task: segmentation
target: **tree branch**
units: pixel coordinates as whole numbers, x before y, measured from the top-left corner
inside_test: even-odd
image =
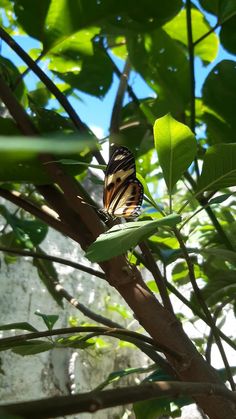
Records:
[[[127,89],[128,81],[129,74],[131,69],[129,59],[127,59],[124,68],[123,72],[121,74],[120,80],[115,100],[113,107],[110,125],[110,135],[117,134],[119,133],[120,125],[120,119],[122,107],[123,102],[125,93]]]
[[[178,382],[168,381],[160,381],[157,383],[150,383],[137,386],[132,386],[98,392],[94,391],[71,396],[57,397],[50,398],[34,401],[10,404],[2,406],[5,413],[22,416],[26,419],[34,419],[52,418],[60,416],[71,415],[76,413],[87,412],[93,413],[99,410],[116,406],[133,403],[140,401],[156,399],[170,396],[176,399],[183,396],[194,396],[205,395],[208,399],[209,404],[214,403],[214,396],[220,399],[225,398],[235,411],[236,405],[236,395],[223,386],[210,383]],[[212,415],[210,419],[214,419]]]

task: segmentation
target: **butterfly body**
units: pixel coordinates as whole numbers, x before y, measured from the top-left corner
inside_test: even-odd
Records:
[[[105,175],[104,196],[103,195],[104,209],[107,214],[113,217],[119,217],[130,218],[136,217],[139,213],[143,197],[143,186],[136,177],[136,170],[134,156],[126,147],[119,147],[114,151],[108,164]]]

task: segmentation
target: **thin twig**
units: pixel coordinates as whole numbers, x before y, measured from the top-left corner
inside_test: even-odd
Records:
[[[217,319],[218,317],[224,307],[232,301],[232,299],[235,299],[235,294],[233,294],[216,307],[216,309],[214,313],[213,320],[215,323],[216,325]],[[205,353],[205,357],[209,364],[211,361],[211,350],[214,339],[214,334],[212,328],[209,333],[207,345]]]
[[[122,106],[127,88],[129,74],[131,69],[129,59],[127,59],[122,73],[121,75],[119,84],[116,95],[112,111],[110,126],[110,135],[117,134],[119,133],[120,127],[120,123]]]
[[[214,337],[220,353],[226,370],[229,382],[233,391],[235,390],[235,385],[230,368],[223,346],[217,328],[209,310],[203,298],[200,290],[197,284],[195,276],[194,267],[190,258],[184,242],[180,233],[178,229],[174,227],[174,232],[179,243],[186,261],[188,268],[190,281],[192,285],[196,298],[206,317],[214,334]]]
[[[114,62],[104,46],[103,42],[102,42],[99,43],[101,49],[102,48],[110,62],[111,62],[113,69],[118,78],[121,79],[122,73]],[[137,106],[139,108],[140,103],[138,98],[135,94],[132,88],[128,83],[127,85],[127,91],[130,97]]]
[[[162,275],[150,250],[148,246],[145,242],[141,242],[139,246],[146,261],[146,268],[151,272],[153,276],[159,291],[164,307],[168,310],[174,315],[174,311],[167,290],[164,277]]]
[[[53,262],[61,264],[72,267],[79,270],[98,277],[102,279],[105,279],[105,275],[102,271],[98,271],[94,269],[79,263],[68,260],[63,258],[37,252],[20,249],[9,248],[5,246],[0,245],[0,251],[7,253],[15,254],[20,256],[38,258],[38,259],[49,260]]]
[[[210,30],[200,37],[193,43],[193,46],[196,47],[196,45],[202,41],[218,28],[220,25],[220,24],[218,21]]]
[[[101,335],[114,337],[125,341],[127,336],[130,342],[130,338],[137,341],[146,343],[150,345],[154,349],[158,351],[167,353],[179,361],[182,360],[182,356],[178,353],[170,348],[163,345],[157,345],[153,340],[153,339],[140,333],[121,328],[115,328],[96,326],[76,326],[78,327],[63,328],[51,330],[41,331],[23,334],[0,339],[0,348],[7,349],[21,345],[25,342],[29,341],[43,337],[48,337],[64,335],[79,333],[97,333],[97,335]]]

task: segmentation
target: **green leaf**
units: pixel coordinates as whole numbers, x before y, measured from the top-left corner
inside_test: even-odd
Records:
[[[186,262],[178,262],[180,263],[176,263],[172,271],[172,280],[180,285],[183,285],[189,282],[189,273],[188,268]]]
[[[15,233],[16,237],[24,247],[31,249],[42,242],[46,236],[48,231],[48,226],[42,222],[38,220],[28,220],[22,219],[13,214],[10,213],[4,205],[0,205],[0,213],[7,221],[12,228],[14,233]]]
[[[150,280],[149,282],[148,280],[146,284],[150,290],[155,293],[159,293],[159,292],[156,282],[154,280]]]
[[[26,330],[31,332],[35,332],[39,331],[37,329],[27,322],[18,322],[16,323],[12,323],[5,325],[0,325],[0,330]]]
[[[127,45],[130,59],[135,68],[142,76],[149,85],[158,95],[158,99],[164,102],[168,110],[174,114],[178,114],[185,110],[189,102],[189,63],[186,56],[185,51],[183,46],[173,39],[162,29],[158,29],[149,33],[141,34],[138,36],[131,36],[127,37]]]
[[[0,56],[0,76],[11,89],[14,88],[14,95],[19,99],[20,99],[21,101],[25,91],[25,86],[19,70],[10,60],[4,57]],[[16,82],[17,84],[16,88],[15,88]]]
[[[55,346],[54,344],[48,341],[40,340],[30,340],[32,341],[22,343],[18,346],[15,346],[12,350],[13,352],[22,356],[34,355],[40,353],[45,352],[49,350],[54,348]]]
[[[131,222],[124,224],[117,225],[113,227],[105,233],[100,235],[94,243],[90,245],[85,256],[92,262],[97,262],[111,259],[113,257],[123,254],[131,248],[136,246],[141,241],[156,233],[158,227],[166,226],[170,227],[175,225],[182,220],[180,216],[172,214],[172,215],[153,221]]]
[[[220,21],[222,22],[226,19],[228,19],[233,16],[236,12],[236,5],[235,0],[199,0],[202,7],[207,11],[214,14],[219,17]]]
[[[186,19],[186,11],[184,8],[176,17],[166,24],[163,28],[171,37],[181,42],[186,46],[188,45],[188,41]],[[218,45],[219,43],[217,35],[213,32],[195,46],[194,50],[195,54],[201,58],[204,62],[209,63],[213,61],[216,57],[218,52]],[[193,39],[193,43],[208,32],[209,32],[211,28],[204,16],[198,9],[192,7],[191,14],[192,21]]]
[[[121,315],[121,317],[125,319],[129,319],[133,317],[132,316],[130,312],[126,307],[122,305],[117,303],[112,303],[114,304],[106,304],[106,309],[110,311],[116,312]]]
[[[220,34],[220,39],[223,46],[228,52],[232,54],[236,54],[236,34],[235,30],[236,22],[236,13],[235,11],[235,16],[230,19],[226,22],[224,24],[221,29]]]
[[[32,37],[43,41],[44,35],[43,37],[45,21],[50,3],[50,0],[36,0],[32,1],[24,0],[18,0],[14,2],[14,10],[17,17],[18,21],[22,26],[27,33]]]
[[[74,336],[64,337],[60,337],[56,339],[57,346],[58,345],[60,345],[64,347],[67,347],[79,349],[85,349],[87,348],[95,345],[95,341],[92,341],[92,339],[90,339],[87,341],[83,339],[84,338],[79,335],[72,335]]]
[[[29,98],[31,102],[36,103],[37,106],[44,107],[46,106],[51,96],[51,94],[47,87],[44,86],[42,82],[38,82],[36,88],[28,93]]]
[[[57,315],[49,315],[38,312],[35,312],[35,316],[36,315],[42,318],[44,322],[48,329],[48,330],[52,330],[55,324],[59,318],[59,316]]]
[[[127,29],[127,24],[129,24],[129,30],[138,30],[148,28],[155,28],[163,24],[174,16],[178,12],[181,7],[181,0],[173,0],[164,4],[161,0],[156,0],[153,4],[152,0],[144,0],[137,2],[133,0],[120,0],[119,2],[108,0],[104,0],[98,3],[96,0],[90,0],[89,7],[86,0],[66,1],[51,0],[50,6],[45,23],[45,46],[47,49],[59,42],[63,38],[67,37],[78,31],[79,29],[93,25],[100,24],[104,21],[105,25],[109,24],[118,28],[122,31],[123,28]],[[65,19],[60,19],[62,15]],[[117,16],[121,16],[118,21]],[[109,32],[106,27],[105,32]]]
[[[233,193],[225,193],[227,194],[222,194],[216,197],[211,199],[208,203],[210,205],[221,203],[223,202],[233,195]]]
[[[209,191],[218,190],[218,189],[236,185],[236,144],[218,144],[208,148],[203,161],[203,165],[202,172],[198,181],[197,186],[197,193],[199,194],[205,191]]]
[[[142,174],[136,173],[136,176],[138,180],[142,183],[144,191],[144,194],[149,200],[155,209],[156,208],[160,213],[160,208],[157,204],[152,197],[152,196],[148,188],[148,186],[145,180],[141,175]]]
[[[106,94],[110,87],[112,82],[113,76],[113,67],[111,62],[107,56],[104,51],[95,46],[94,49],[94,54],[91,56],[84,56],[81,62],[81,70],[68,71],[62,68],[61,72],[57,71],[53,71],[59,78],[63,80],[67,83],[72,87],[101,98]],[[78,67],[78,61],[77,64]]]
[[[232,269],[233,270],[224,270],[218,269],[208,275],[208,281],[206,285],[202,289],[201,287],[201,292],[208,305],[214,305],[223,301],[227,298],[232,297],[233,302],[236,298],[236,286],[235,279],[236,271]],[[195,296],[193,296],[192,301],[197,304]]]
[[[170,114],[169,114],[161,118],[157,119],[154,125],[154,136],[155,146],[158,154],[159,162],[162,168],[164,177],[169,193],[171,193],[176,183],[192,162],[196,154],[197,146],[193,133],[188,127],[172,118]]]
[[[218,259],[221,259],[226,260],[234,264],[236,264],[236,252],[222,248],[205,248],[203,249],[196,249],[195,248],[194,253],[199,253],[204,255],[205,256],[214,256]]]
[[[203,100],[205,105],[207,106],[206,111],[208,118],[206,121],[209,126],[208,129],[213,130],[212,136],[212,141],[216,142],[214,139],[215,132],[214,127],[217,121],[222,131],[222,136],[217,142],[235,142],[236,140],[236,122],[234,109],[236,109],[236,97],[234,92],[236,91],[236,71],[235,62],[231,60],[223,60],[214,67],[209,74],[204,83],[203,90]],[[209,113],[213,111],[211,116],[209,118]],[[217,127],[216,132],[217,133]]]
[[[183,397],[177,398],[173,403],[173,398],[165,397],[164,399],[162,398],[150,400],[146,401],[138,402],[133,405],[136,419],[155,419],[160,416],[164,415],[165,416],[175,417],[179,417],[181,412],[179,408],[186,405],[190,404],[194,401],[187,397]],[[150,382],[167,381],[173,380],[173,377],[163,372],[159,367],[158,369],[145,378],[142,382]]]

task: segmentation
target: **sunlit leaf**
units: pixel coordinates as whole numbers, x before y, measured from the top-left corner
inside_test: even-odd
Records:
[[[186,17],[186,11],[184,8],[176,17],[169,22],[163,27],[168,34],[175,39],[181,42],[187,46],[188,44],[187,28]],[[200,42],[196,46],[194,50],[195,54],[200,57],[203,61],[208,62],[212,62],[216,58],[218,50],[218,39],[217,35],[213,32],[206,37]],[[211,28],[204,16],[200,11],[195,8],[194,7],[191,11],[192,26],[193,34],[193,42],[199,39],[208,32],[209,32]]]
[[[154,125],[154,137],[155,145],[158,155],[159,162],[162,168],[164,177],[169,193],[171,193],[176,183],[192,162],[196,154],[197,146],[193,133],[188,127],[172,118],[170,114],[169,114],[161,118],[157,119]]]
[[[172,215],[156,220],[152,221],[131,222],[124,224],[117,225],[113,227],[105,233],[100,235],[96,241],[88,248],[86,255],[89,260],[94,262],[111,259],[112,257],[123,254],[131,248],[137,245],[141,241],[149,237],[157,231],[158,227],[167,226],[173,226],[181,220],[180,216],[172,214]]]

